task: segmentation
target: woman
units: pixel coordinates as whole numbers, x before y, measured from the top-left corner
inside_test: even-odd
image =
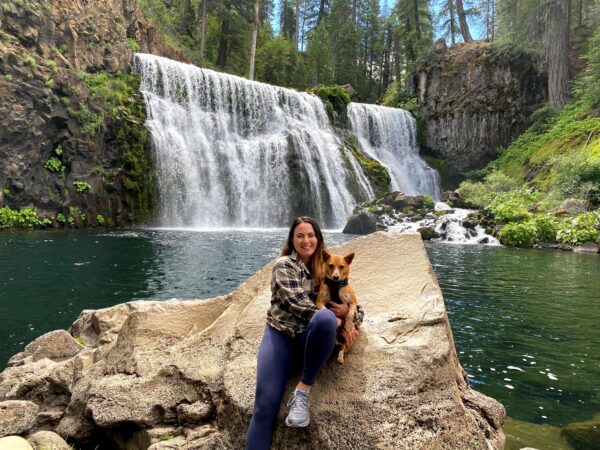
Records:
[[[267,323],[258,353],[256,394],[253,414],[247,436],[246,450],[269,449],[273,430],[287,382],[293,367],[301,368],[301,378],[288,404],[290,410],[285,423],[293,427],[306,427],[309,422],[309,395],[318,373],[333,351],[338,330],[348,312],[348,304],[332,304],[330,309],[317,310],[314,304],[323,275],[323,263],[321,254],[324,244],[322,233],[317,223],[309,217],[299,217],[292,223],[287,241],[273,269],[271,284],[272,295],[271,306],[267,314]],[[356,339],[357,332],[355,327],[348,333],[343,331],[344,338],[351,343]],[[359,309],[355,323],[362,323],[363,311]]]

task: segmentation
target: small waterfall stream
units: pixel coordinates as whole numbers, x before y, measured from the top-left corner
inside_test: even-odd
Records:
[[[142,79],[140,89],[144,95],[148,113],[147,126],[151,133],[156,161],[159,199],[158,224],[162,226],[210,228],[219,227],[286,227],[296,215],[312,215],[326,228],[342,228],[354,205],[374,195],[372,187],[352,153],[344,148],[342,140],[331,126],[323,104],[317,96],[277,87],[181,63],[154,55],[136,54],[136,69]],[[361,150],[385,164],[389,169],[395,184],[435,196],[440,188],[419,185],[423,170],[435,173],[420,160],[416,148],[414,157],[421,161],[421,166],[411,165],[408,173],[402,173],[402,164],[397,170],[392,157],[384,153],[381,146]],[[404,140],[414,141],[414,123],[405,136],[398,134],[381,142],[398,145],[403,149],[409,146]],[[377,107],[351,106],[353,121],[359,123],[362,111],[376,111]],[[403,159],[408,152],[391,150],[387,152]],[[377,140],[366,135],[363,129],[361,140]]]

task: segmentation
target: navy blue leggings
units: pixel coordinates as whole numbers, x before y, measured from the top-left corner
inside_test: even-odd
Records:
[[[325,308],[316,312],[311,319],[306,330],[298,337],[294,339],[279,331],[267,325],[258,351],[256,392],[254,409],[247,436],[246,450],[268,450],[270,446],[273,428],[277,417],[282,398],[293,367],[302,367],[301,381],[308,385],[313,385],[321,368],[329,358],[335,345],[337,330],[337,321],[333,312]]]

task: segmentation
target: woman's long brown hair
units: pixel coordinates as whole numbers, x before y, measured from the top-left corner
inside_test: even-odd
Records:
[[[295,219],[291,226],[288,236],[288,238],[281,252],[280,256],[290,255],[294,251],[293,240],[295,230],[298,225],[302,223],[308,223],[312,225],[317,239],[317,243],[315,251],[311,257],[307,268],[308,268],[311,273],[315,290],[318,290],[323,278],[323,262],[321,250],[325,247],[324,240],[321,230],[317,222],[313,219],[307,216],[303,216]]]

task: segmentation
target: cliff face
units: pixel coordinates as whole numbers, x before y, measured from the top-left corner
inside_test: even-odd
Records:
[[[470,170],[480,168],[495,158],[499,147],[505,147],[527,128],[529,115],[546,101],[546,75],[539,72],[528,55],[499,48],[485,42],[475,42],[437,51],[427,63],[423,65],[409,81],[408,87],[418,98],[425,125],[425,139],[426,152],[439,160],[451,177],[456,177]]]
[[[273,264],[267,265],[231,294],[206,300],[150,302],[139,301],[95,311],[85,310],[69,331],[57,330],[39,337],[9,361],[9,367],[0,374],[0,408],[14,415],[27,407],[31,420],[18,428],[11,422],[0,434],[28,434],[41,429],[52,430],[79,446],[135,450],[198,449],[243,449],[254,400],[257,354],[270,302],[269,282]],[[504,448],[503,424],[506,412],[500,403],[471,389],[459,363],[442,295],[419,235],[376,233],[344,244],[335,250],[338,255],[356,251],[351,280],[366,315],[357,341],[341,366],[333,358],[321,372],[311,397],[311,423],[305,430],[283,426],[287,408],[282,406],[273,437],[272,449],[459,449],[487,450]],[[298,379],[289,381],[286,400]]]
[[[114,224],[135,219],[148,211],[151,197],[151,164],[146,148],[143,104],[137,89],[137,80],[129,74],[133,50],[154,53],[180,60],[185,59],[163,43],[154,27],[148,24],[137,10],[135,0],[107,0],[103,1],[67,0],[46,1],[26,0],[21,2],[5,1],[0,9],[0,205],[15,209],[28,206],[36,207],[42,216],[55,221],[59,212],[81,225],[93,223],[98,213]]]

